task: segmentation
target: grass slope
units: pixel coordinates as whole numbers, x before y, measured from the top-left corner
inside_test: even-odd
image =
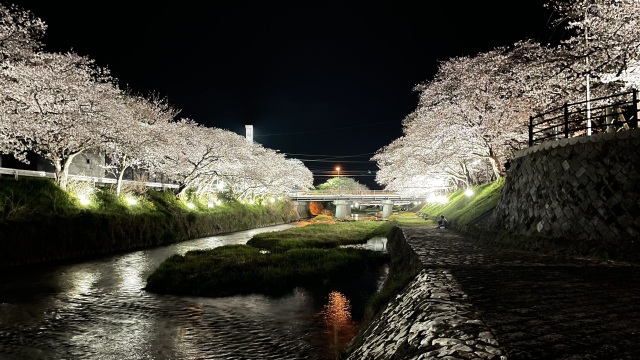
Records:
[[[504,178],[494,182],[488,183],[472,188],[473,195],[467,196],[464,189],[457,190],[447,196],[448,202],[444,204],[434,203],[425,205],[420,211],[427,214],[429,219],[434,223],[441,214],[445,216],[452,226],[463,229],[484,216],[496,206],[500,198],[501,192],[504,185]]]

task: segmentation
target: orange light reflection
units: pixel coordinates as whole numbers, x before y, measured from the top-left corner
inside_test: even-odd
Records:
[[[357,333],[358,325],[352,320],[351,311],[351,306],[349,300],[341,293],[337,291],[332,291],[329,295],[329,300],[321,312],[322,317],[325,329],[324,333],[327,335],[327,339],[330,344],[335,359],[339,359],[342,352]]]

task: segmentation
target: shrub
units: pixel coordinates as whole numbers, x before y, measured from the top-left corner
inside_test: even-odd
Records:
[[[310,213],[315,216],[318,215],[322,214],[322,211],[324,208],[321,202],[312,201],[311,203],[310,201],[309,207]]]

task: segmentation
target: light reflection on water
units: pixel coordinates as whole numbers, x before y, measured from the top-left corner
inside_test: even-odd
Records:
[[[278,231],[294,226],[289,224],[188,241],[160,248],[138,251],[87,262],[20,272],[15,275],[0,275],[0,360],[59,359],[332,359],[336,350],[346,347],[343,329],[338,337],[341,342],[320,341],[326,333],[325,323],[317,320],[325,305],[335,309],[340,303],[325,294],[311,293],[303,289],[297,289],[287,296],[273,298],[260,295],[249,295],[220,298],[185,297],[152,294],[143,290],[147,278],[160,263],[173,254],[183,254],[190,250],[211,248],[228,244],[243,244],[255,234],[265,231]],[[374,274],[376,286],[380,285],[381,274]],[[341,300],[343,305],[349,302],[346,297]]]
[[[336,291],[331,291],[328,296],[328,303],[325,305],[320,313],[324,324],[324,332],[330,351],[335,359],[339,359],[341,353],[347,346],[356,334],[358,329],[358,325],[353,319],[351,313],[351,304],[343,293]]]
[[[368,240],[365,244],[348,245],[340,246],[347,248],[358,248],[371,250],[376,251],[380,251],[387,252],[387,241],[386,237],[375,237]]]
[[[147,263],[146,259],[147,255],[145,252],[135,252],[123,256],[116,260],[114,264],[114,270],[116,274],[116,284],[119,291],[128,292],[132,291],[136,292],[143,288],[146,284],[146,279],[141,276],[145,273],[144,263],[145,265]]]

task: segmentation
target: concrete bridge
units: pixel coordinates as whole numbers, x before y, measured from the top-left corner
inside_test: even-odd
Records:
[[[316,201],[321,202],[332,201],[336,206],[336,210],[335,217],[339,219],[347,218],[351,216],[351,206],[359,207],[367,205],[382,205],[382,218],[386,219],[393,214],[393,205],[404,205],[425,200],[417,197],[409,197],[403,196],[395,192],[382,190],[313,190],[311,191],[293,191],[287,194],[289,198],[298,204],[298,206],[307,206],[307,202]]]

